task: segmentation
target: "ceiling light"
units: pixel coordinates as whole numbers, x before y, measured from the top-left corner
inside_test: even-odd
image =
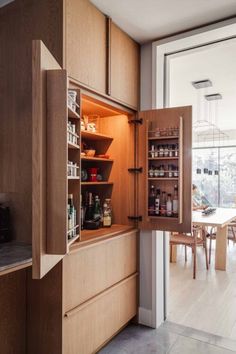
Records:
[[[192,82],[193,87],[197,89],[207,88],[208,87],[212,87],[212,81],[208,79],[205,80],[195,81]]]
[[[222,99],[222,95],[219,93],[215,93],[217,94],[211,94],[205,95],[205,99],[208,101],[218,100]]]

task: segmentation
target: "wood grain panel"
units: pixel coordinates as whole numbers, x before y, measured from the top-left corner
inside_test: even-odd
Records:
[[[39,281],[37,280],[32,280],[32,273],[30,269],[27,274],[27,353],[40,354],[45,353],[62,354],[62,263],[60,262],[57,266],[52,269],[44,278]]]
[[[14,238],[20,241],[29,243],[32,239],[32,224],[31,220],[32,212],[32,107],[31,99],[32,79],[31,60],[32,62],[32,39],[41,38],[52,52],[60,63],[62,62],[62,1],[54,0],[18,0],[0,9],[0,42],[2,50],[0,52],[0,98],[1,102],[0,109],[0,165],[1,169],[0,182],[1,191],[11,192],[12,211],[14,226]]]
[[[111,96],[126,104],[127,104],[137,110],[139,106],[139,84],[140,62],[139,58],[140,54],[140,50],[139,45],[117,26],[113,22],[111,25],[111,47],[110,51],[111,61],[111,71],[110,75],[111,87]]]
[[[137,232],[129,232],[129,233],[106,240],[102,242],[98,242],[90,247],[82,248],[76,252],[70,254],[63,259],[63,288],[64,310],[67,311],[72,309],[118,282],[124,279],[137,271]]]
[[[0,326],[0,352],[6,354],[26,354],[26,345],[25,341],[26,337],[26,270],[21,270],[16,272],[6,275],[0,277],[0,311],[1,315]]]
[[[124,326],[130,319],[134,317],[137,312],[137,297],[136,290],[137,282],[136,275],[133,275],[125,280],[72,311],[67,313],[63,323],[63,352],[67,354],[73,354],[77,353],[90,354],[95,352]]]
[[[65,65],[69,76],[86,85],[102,93],[106,93],[106,17],[87,0],[65,0],[65,22],[66,20],[65,29],[66,62]]]
[[[47,253],[52,254],[63,255],[67,253],[67,159],[68,161],[67,152],[67,74],[65,70],[49,70],[47,73],[47,154],[47,212],[47,238],[46,236],[47,244]]]
[[[139,199],[138,203],[139,215],[141,215],[143,219],[139,224],[140,229],[160,230],[184,232],[191,232],[192,228],[192,107],[179,107],[163,109],[144,111],[139,113],[139,117],[144,119],[144,124],[139,126],[138,139],[138,149],[137,153],[138,159],[138,165],[143,168],[143,173],[139,174],[138,187]],[[164,128],[179,126],[180,117],[182,117],[181,123],[183,127],[182,148],[183,156],[181,160],[181,166],[180,177],[182,180],[179,184],[179,193],[182,189],[182,198],[179,199],[182,201],[182,213],[181,215],[182,221],[169,218],[155,218],[148,217],[148,197],[149,189],[147,177],[148,177],[148,163],[147,159],[148,153],[148,145],[147,141],[148,133],[148,123],[153,122],[153,128],[159,127]],[[173,194],[174,186],[177,182],[168,180],[163,182],[158,181],[158,186],[165,191]]]
[[[33,106],[32,109],[33,122],[32,133],[32,179],[33,183],[32,188],[32,236],[33,274],[33,278],[36,279],[42,278],[63,256],[53,255],[47,254],[46,248],[47,244],[47,224],[46,220],[47,182],[47,153],[46,149],[47,123],[47,92],[46,88],[47,84],[46,75],[47,70],[60,69],[59,65],[54,58],[41,41],[35,40],[37,41],[33,41],[32,62],[33,68],[32,91]]]

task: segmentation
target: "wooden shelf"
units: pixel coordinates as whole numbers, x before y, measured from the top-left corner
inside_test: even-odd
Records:
[[[122,233],[127,232],[133,229],[133,226],[125,225],[113,224],[111,227],[107,228],[101,228],[94,230],[82,230],[81,233],[81,241],[77,244],[79,245],[89,242],[94,241],[94,242],[98,239],[102,239],[118,235]]]
[[[81,185],[87,185],[85,186],[94,185],[113,185],[113,182],[81,182]]]
[[[148,180],[153,181],[174,181],[179,179],[179,177],[167,178],[169,177],[160,177],[160,178],[158,177],[156,178],[148,178]]]
[[[67,242],[68,247],[72,244],[77,240],[78,240],[80,236],[78,233],[77,235],[70,239],[68,239],[68,244]]]
[[[112,162],[115,160],[111,159],[101,158],[95,157],[91,157],[83,156],[82,155],[81,160],[86,161],[95,161],[108,162]]]
[[[79,114],[74,111],[68,106],[68,118],[76,119],[80,119],[80,118]]]
[[[148,215],[148,218],[151,219],[156,219],[171,220],[178,221],[179,220],[178,217],[174,217],[160,216],[152,216]]]
[[[95,132],[83,131],[81,131],[81,137],[85,139],[94,140],[112,140],[114,139],[110,136],[103,134]]]
[[[68,143],[68,148],[70,149],[74,149],[74,150],[78,149],[79,151],[80,147],[80,146],[76,144],[69,142]]]
[[[78,176],[68,176],[68,178],[67,176],[68,180],[80,180],[80,177]]]
[[[148,158],[148,160],[177,160],[180,158],[178,157],[157,157],[153,158]]]
[[[178,136],[161,136],[159,137],[149,137],[148,140],[166,140],[177,139],[180,137]]]

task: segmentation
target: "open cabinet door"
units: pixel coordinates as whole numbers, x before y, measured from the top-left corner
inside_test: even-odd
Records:
[[[139,113],[139,119],[141,119],[141,123],[138,128],[138,149],[137,153],[138,167],[142,167],[142,171],[139,175],[138,180],[138,215],[140,219],[139,225],[140,229],[171,231],[182,232],[190,232],[192,227],[192,107],[188,106],[144,111]],[[166,202],[168,196],[168,206]]]
[[[40,279],[61,260],[67,251],[67,78],[66,71],[61,68],[54,58],[41,41],[37,40],[33,41],[32,54],[32,170],[32,237],[33,279]]]

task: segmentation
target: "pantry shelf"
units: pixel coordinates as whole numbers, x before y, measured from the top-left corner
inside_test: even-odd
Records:
[[[86,161],[95,161],[108,162],[112,162],[115,160],[111,159],[101,158],[95,157],[91,157],[83,156],[82,155],[81,160]]]
[[[113,137],[103,134],[95,132],[83,131],[81,131],[81,134],[82,138],[92,140],[113,140]]]

